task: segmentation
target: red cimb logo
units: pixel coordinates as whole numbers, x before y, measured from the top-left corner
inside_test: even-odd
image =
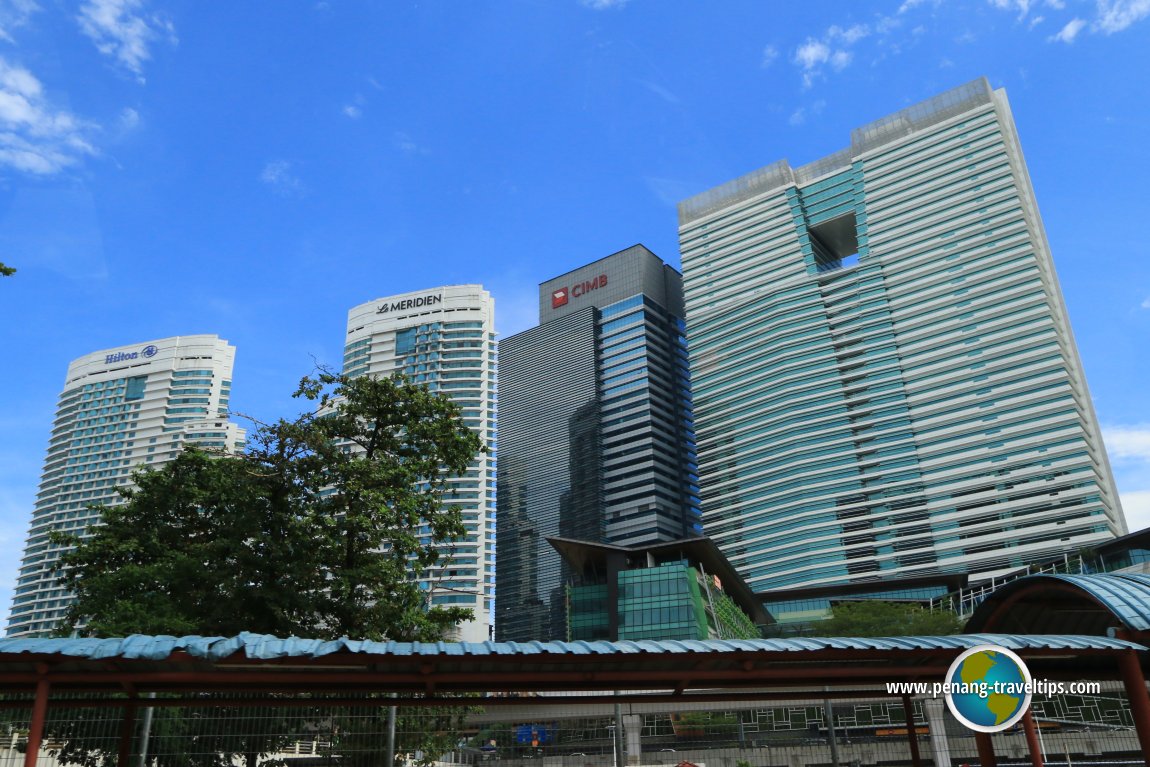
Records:
[[[562,288],[552,292],[552,308],[554,309],[567,305],[569,298],[569,294],[567,288]]]

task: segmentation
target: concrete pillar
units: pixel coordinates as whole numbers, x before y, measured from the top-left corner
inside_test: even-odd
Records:
[[[940,767],[948,767],[951,763],[951,756],[946,732],[945,703],[941,698],[932,698],[923,700],[923,705],[929,729],[930,742],[934,764]]]
[[[641,753],[642,715],[627,714],[623,716],[623,720],[626,742],[626,765],[637,765],[641,763]]]

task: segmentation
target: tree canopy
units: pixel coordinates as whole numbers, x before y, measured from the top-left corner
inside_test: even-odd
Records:
[[[10,276],[16,272],[16,269],[7,266],[2,262],[0,262],[0,276]]]
[[[834,605],[832,618],[816,625],[819,635],[850,637],[912,636],[940,636],[960,633],[963,625],[958,616],[947,610],[929,611],[917,604],[872,600],[850,601]]]
[[[57,544],[72,546],[57,565],[60,581],[76,595],[60,634],[77,630],[86,635],[169,634],[234,635],[241,631],[314,637],[430,641],[440,639],[447,628],[472,615],[467,608],[433,606],[420,578],[450,553],[451,543],[465,535],[459,507],[449,504],[450,478],[462,475],[484,448],[479,437],[462,423],[458,408],[449,400],[400,378],[353,378],[323,372],[303,379],[295,395],[312,405],[299,418],[258,425],[242,455],[213,455],[191,447],[158,470],[143,468],[133,474],[134,487],[120,490],[125,503],[101,509],[103,522],[86,537],[55,535]]]

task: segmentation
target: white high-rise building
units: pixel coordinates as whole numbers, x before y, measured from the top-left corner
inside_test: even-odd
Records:
[[[64,390],[61,394],[6,631],[9,637],[46,635],[54,630],[71,602],[71,594],[57,584],[52,568],[64,550],[48,541],[53,530],[82,534],[100,521],[90,505],[115,505],[122,501],[114,488],[130,484],[130,473],[139,465],[157,467],[176,457],[186,443],[228,451],[241,450],[246,432],[227,419],[235,348],[213,334],[174,337],[98,351],[75,360],[68,368]]]
[[[680,203],[680,231],[704,529],[757,593],[954,573],[987,578],[1107,540],[1127,531],[1006,95],[981,79],[854,130],[847,149],[795,169],[784,160]]]
[[[470,607],[475,618],[461,625],[450,639],[461,641],[484,641],[490,638],[495,572],[495,488],[496,350],[493,298],[479,284],[439,287],[377,299],[349,310],[343,369],[347,376],[403,374],[415,383],[426,384],[430,390],[446,395],[461,408],[464,423],[481,437],[490,452],[478,455],[464,476],[450,480],[452,493],[444,502],[460,506],[466,531],[465,539],[443,544],[441,561],[423,580],[432,605]]]

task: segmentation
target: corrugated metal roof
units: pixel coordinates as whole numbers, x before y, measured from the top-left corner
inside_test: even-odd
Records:
[[[935,637],[758,639],[749,640],[546,642],[420,643],[285,638],[248,633],[233,637],[182,637],[137,635],[113,639],[0,639],[0,654],[56,655],[95,660],[115,658],[160,661],[178,652],[214,662],[240,653],[248,659],[314,658],[344,653],[378,656],[430,656],[601,655],[749,652],[756,653],[781,653],[834,650],[912,651],[919,650],[963,649],[983,644],[993,644],[1016,650],[1146,650],[1142,645],[1106,637],[1065,635],[1043,636],[975,634]],[[1150,593],[1150,580],[1144,585]]]
[[[1107,610],[1126,628],[1133,631],[1150,631],[1150,576],[1136,573],[1074,574],[1047,574],[1028,576],[1012,582],[999,589],[982,603],[968,622],[968,630],[977,630],[984,627],[998,605],[1024,591],[1033,590],[1036,595],[1045,587],[1053,585],[1067,586],[1080,591]],[[1074,631],[1075,626],[1066,626]]]

